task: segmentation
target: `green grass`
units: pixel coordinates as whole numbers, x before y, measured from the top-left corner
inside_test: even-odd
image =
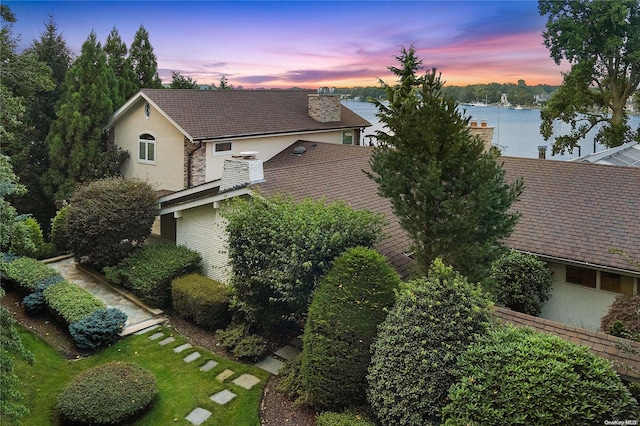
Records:
[[[263,388],[270,374],[254,366],[237,363],[210,353],[204,349],[195,347],[176,354],[173,349],[186,341],[173,330],[168,328],[156,329],[164,332],[166,336],[173,335],[177,341],[161,347],[158,342],[149,340],[150,334],[126,337],[116,344],[91,357],[77,360],[67,360],[61,357],[56,350],[22,327],[20,333],[25,346],[34,353],[36,360],[33,366],[16,359],[15,370],[23,382],[24,404],[31,410],[30,414],[14,425],[46,426],[62,424],[56,406],[57,396],[73,377],[88,368],[111,361],[133,362],[152,372],[157,379],[158,395],[149,412],[133,425],[192,425],[184,418],[196,407],[205,408],[213,413],[203,425],[227,425],[250,426],[259,425],[259,406]],[[230,382],[245,372],[262,380],[250,390],[246,390]],[[238,395],[224,406],[214,403],[208,397],[225,388]],[[235,374],[221,383],[216,379],[217,375],[227,369],[233,370]],[[218,361],[218,365],[208,372],[201,372],[200,367],[208,360]],[[184,357],[196,350],[203,356],[190,363],[183,362]]]

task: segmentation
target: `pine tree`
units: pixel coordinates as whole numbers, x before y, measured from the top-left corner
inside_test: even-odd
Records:
[[[425,272],[438,256],[475,282],[485,278],[491,263],[500,253],[500,240],[511,233],[519,216],[508,211],[521,192],[522,182],[518,181],[511,185],[504,183],[504,171],[496,162],[496,158],[484,152],[482,140],[469,136],[468,118],[463,118],[455,101],[442,95],[442,83],[435,69],[420,76],[415,73],[422,67],[412,46],[408,51],[403,47],[398,58],[401,68],[389,68],[400,80],[394,87],[382,82],[389,104],[377,102],[380,121],[386,125],[388,131],[377,131],[378,146],[374,150],[370,163],[373,171],[370,175],[378,185],[380,194],[390,199],[395,213],[403,227],[413,240],[414,257],[421,272]]]
[[[200,87],[198,83],[192,78],[187,76],[182,75],[179,71],[172,71],[172,81],[169,88],[176,89],[199,89]]]
[[[137,93],[138,87],[136,77],[130,60],[127,56],[127,47],[121,38],[116,28],[114,26],[106,40],[104,50],[107,57],[107,64],[114,72],[117,81],[118,93],[115,106],[116,110],[129,99]]]
[[[149,40],[149,32],[141,25],[135,35],[134,40],[130,48],[129,57],[135,76],[138,88],[161,88],[162,84],[157,72],[157,59],[152,46]]]
[[[223,75],[220,80],[219,83],[218,89],[221,90],[231,90],[233,89],[233,85],[229,84],[227,79],[226,76]]]
[[[46,177],[48,187],[58,200],[63,200],[70,196],[78,184],[117,174],[124,158],[123,153],[113,146],[107,143],[107,136],[103,129],[114,110],[114,101],[117,97],[116,79],[113,70],[107,66],[106,55],[96,37],[96,33],[92,32],[83,44],[81,54],[67,73],[64,85],[64,94],[56,110],[58,118],[53,123],[47,139],[49,144],[51,165]]]

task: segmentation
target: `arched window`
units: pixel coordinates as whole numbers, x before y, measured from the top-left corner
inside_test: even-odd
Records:
[[[139,155],[138,157],[140,162],[151,163],[155,163],[156,156],[155,148],[156,150],[156,141],[155,137],[147,133],[140,135],[139,140]]]

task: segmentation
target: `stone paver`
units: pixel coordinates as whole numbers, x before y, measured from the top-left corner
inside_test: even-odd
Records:
[[[188,343],[183,344],[173,349],[174,352],[177,353],[183,352],[183,351],[192,347],[192,345]]]
[[[250,389],[255,385],[260,382],[260,379],[250,374],[243,374],[231,382],[235,384],[246,389]]]
[[[211,396],[210,399],[215,402],[221,405],[223,405],[235,398],[236,394],[230,391],[225,389]]]
[[[159,345],[164,346],[173,342],[176,340],[174,337],[168,337],[159,342]]]
[[[152,326],[141,330],[135,333],[135,335],[140,335],[145,334],[160,327],[161,326],[157,324]]]
[[[199,407],[195,408],[185,419],[194,425],[200,425],[210,417],[212,413],[205,409]]]
[[[161,338],[162,337],[164,337],[164,333],[160,332],[157,332],[149,337],[150,340],[157,340]]]
[[[300,350],[292,346],[287,345],[277,350],[277,351],[273,354],[283,359],[287,360],[287,361],[292,359],[300,353]]]
[[[206,372],[211,370],[217,366],[218,364],[218,362],[212,360],[208,360],[200,369],[200,371]]]
[[[228,378],[232,376],[235,372],[231,370],[227,369],[228,370],[225,370],[221,373],[216,376],[216,379],[221,382],[223,382]]]
[[[278,375],[281,368],[283,367],[284,363],[270,356],[268,356],[259,362],[254,365],[274,375]]]
[[[186,356],[183,360],[185,363],[189,363],[201,357],[201,355],[200,353],[196,351]]]

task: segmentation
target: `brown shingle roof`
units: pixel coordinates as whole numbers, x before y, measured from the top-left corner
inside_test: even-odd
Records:
[[[341,121],[324,123],[317,122],[308,115],[308,95],[316,92],[303,90],[203,90],[171,89],[143,89],[142,92],[147,96],[195,140],[285,133],[363,127],[371,126],[369,122],[344,106],[341,110]]]
[[[640,169],[522,158],[502,157],[508,181],[524,176],[525,188],[520,199],[514,206],[522,215],[514,232],[505,242],[509,247],[528,252],[569,261],[590,263],[597,266],[640,272],[618,256],[608,252],[608,248],[621,248],[634,258],[640,259]],[[386,230],[388,237],[377,247],[403,275],[407,275],[410,260],[403,254],[410,250],[411,242],[393,214],[389,201],[378,195],[376,185],[362,170],[370,170],[368,161],[372,148],[300,141],[263,164],[266,183],[256,186],[264,193],[282,192],[298,199],[306,197],[344,200],[355,208],[383,213],[390,224]],[[292,155],[291,148],[297,145],[305,146],[308,150],[300,156]]]
[[[507,180],[523,176],[525,187],[519,201],[513,205],[522,215],[512,235],[504,241],[507,246],[520,250],[546,256],[607,267],[640,272],[619,256],[608,251],[612,248],[621,248],[633,258],[640,259],[640,170],[635,168],[571,162],[503,157]]]

